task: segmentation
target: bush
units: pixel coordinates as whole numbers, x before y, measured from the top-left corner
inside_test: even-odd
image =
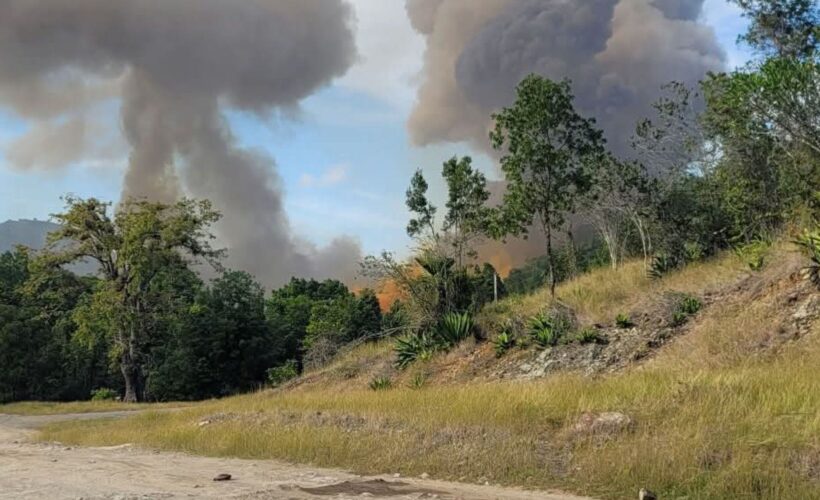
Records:
[[[618,328],[625,329],[633,327],[634,325],[629,315],[622,313],[620,313],[616,316],[615,323]]]
[[[429,360],[439,347],[434,338],[425,332],[417,335],[413,334],[396,339],[394,350],[397,356],[396,364],[398,368],[403,369],[418,360]]]
[[[448,348],[456,345],[473,334],[475,327],[472,317],[467,313],[460,314],[456,313],[448,313],[442,318],[434,332],[436,341],[440,343],[443,347]]]
[[[503,356],[508,350],[515,346],[515,340],[509,332],[505,330],[498,334],[493,341],[494,346],[496,354],[499,357]]]
[[[660,253],[654,256],[650,265],[649,276],[654,279],[659,279],[673,270],[679,267],[679,263],[677,259],[666,253]]]
[[[369,386],[370,389],[376,391],[386,390],[392,387],[392,382],[390,378],[386,376],[377,376],[370,381]]]
[[[108,388],[99,388],[92,391],[91,394],[91,401],[110,401],[119,399],[118,393],[112,389]]]
[[[766,256],[770,247],[770,242],[763,240],[756,240],[752,242],[735,248],[735,253],[741,261],[754,271],[758,271],[762,269],[764,265]]]
[[[680,326],[687,322],[690,317],[698,312],[702,309],[702,302],[696,297],[684,294],[678,303],[673,313],[672,322],[672,326]]]
[[[561,315],[550,316],[544,312],[532,318],[529,323],[529,328],[530,334],[533,339],[539,346],[544,348],[557,345],[561,339],[569,330],[571,326],[569,320]]]
[[[816,228],[811,231],[807,230],[794,242],[799,246],[803,252],[811,261],[810,265],[806,267],[807,276],[815,285],[820,286],[820,228]]]
[[[593,328],[587,328],[577,333],[574,340],[581,344],[602,344],[606,343],[606,339],[598,331]]]
[[[292,379],[296,378],[298,374],[297,364],[296,360],[290,360],[282,365],[268,369],[267,372],[267,382],[273,387],[279,386]]]
[[[420,389],[426,385],[427,380],[427,376],[421,372],[417,372],[419,373],[414,374],[408,383],[408,387],[412,389]]]

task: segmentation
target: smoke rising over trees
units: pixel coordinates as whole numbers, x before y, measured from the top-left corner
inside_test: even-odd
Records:
[[[265,115],[297,107],[300,100],[347,71],[356,58],[350,7],[340,0],[273,1],[165,0],[54,0],[35,2],[13,0],[0,4],[0,103],[31,124],[30,132],[10,146],[9,157],[20,168],[55,168],[92,155],[110,160],[117,152],[110,150],[112,138],[101,118],[106,103],[117,102],[129,158],[122,195],[169,202],[184,194],[211,199],[225,217],[216,231],[231,250],[228,264],[251,272],[267,284],[281,284],[292,275],[330,275],[345,277],[354,272],[360,249],[356,243],[343,237],[322,250],[294,240],[283,205],[281,184],[273,158],[238,146],[224,113],[227,108]]]
[[[650,113],[649,105],[658,98],[660,86],[674,79],[693,86],[709,71],[723,69],[726,57],[710,28],[698,22],[704,0],[600,0],[580,2],[545,0],[407,0],[406,7],[415,28],[427,38],[424,73],[417,104],[408,124],[412,138],[416,144],[466,141],[486,151],[491,148],[487,139],[491,112],[513,103],[515,86],[532,72],[554,80],[568,78],[573,81],[579,112],[597,119],[615,153],[626,153],[635,122]]]

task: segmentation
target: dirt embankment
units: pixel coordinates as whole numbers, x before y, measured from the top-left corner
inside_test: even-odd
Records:
[[[94,418],[116,418],[127,416],[129,412],[110,412],[106,413],[41,416],[24,416],[0,415],[0,499],[112,499],[133,500],[191,498],[283,499],[357,498],[398,499],[438,498],[443,499],[580,500],[570,495],[528,492],[511,489],[397,477],[363,477],[335,470],[290,465],[277,462],[199,457],[175,453],[161,453],[125,445],[101,448],[80,448],[63,446],[57,443],[33,443],[31,438],[37,427],[57,421]],[[232,474],[231,481],[214,482],[213,478],[222,473]]]

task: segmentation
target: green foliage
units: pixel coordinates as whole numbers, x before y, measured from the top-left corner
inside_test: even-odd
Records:
[[[421,389],[426,385],[428,377],[422,372],[416,372],[411,378],[407,386],[412,389]]]
[[[91,391],[91,401],[108,401],[115,400],[119,397],[117,391],[109,388],[99,388]]]
[[[492,146],[503,154],[500,161],[507,186],[501,211],[495,222],[494,232],[497,237],[526,234],[535,221],[546,236],[546,250],[551,290],[554,296],[557,275],[553,261],[553,233],[564,226],[566,215],[573,212],[581,195],[590,189],[589,168],[602,158],[604,154],[602,133],[594,127],[594,121],[581,117],[575,110],[569,81],[557,83],[536,75],[529,75],[518,85],[515,104],[494,115],[495,128],[491,134]]]
[[[396,300],[382,316],[381,327],[381,331],[391,334],[395,334],[409,328],[411,324],[410,314],[405,304],[401,300]]]
[[[602,336],[600,332],[593,328],[585,328],[579,332],[574,336],[573,340],[581,344],[602,344],[606,343],[606,338]]]
[[[815,0],[731,0],[742,8],[744,17],[749,20],[748,31],[740,37],[745,42],[763,54],[785,57],[802,58],[816,54],[820,37],[820,11]]]
[[[651,278],[656,279],[660,279],[670,272],[680,267],[680,261],[672,256],[664,252],[655,255],[651,261],[648,273]]]
[[[497,357],[503,356],[506,352],[514,347],[516,343],[515,339],[509,331],[505,330],[497,335],[493,341],[494,349]]]
[[[703,305],[701,301],[696,297],[689,295],[682,295],[679,299],[674,309],[671,322],[672,326],[680,326],[687,322],[690,317],[698,313],[702,309]]]
[[[396,339],[394,346],[394,351],[396,354],[396,366],[402,370],[417,361],[423,361],[431,359],[435,352],[440,349],[440,345],[429,333],[422,333],[418,334],[412,334]]]
[[[629,315],[624,313],[619,313],[616,317],[615,322],[616,326],[622,329],[626,329],[630,328],[634,326],[634,324]]]
[[[772,244],[768,240],[758,239],[749,243],[735,247],[735,252],[739,259],[753,271],[760,271],[764,266],[766,257]]]
[[[298,366],[296,360],[289,360],[282,365],[270,368],[267,371],[267,383],[273,387],[277,387],[297,377],[298,375]]]
[[[208,201],[183,200],[171,205],[138,200],[126,200],[111,215],[110,204],[93,199],[86,200],[68,197],[65,212],[53,216],[61,228],[48,236],[49,246],[40,259],[43,267],[55,269],[82,259],[90,259],[98,263],[103,284],[97,288],[98,300],[92,301],[97,307],[86,309],[85,314],[77,315],[79,329],[87,336],[93,335],[91,325],[100,326],[110,340],[111,352],[123,376],[126,403],[145,399],[147,365],[152,344],[160,343],[166,331],[168,306],[171,299],[162,280],[188,269],[193,260],[202,259],[217,267],[223,252],[211,249],[209,227],[220,218]]]
[[[569,279],[573,276],[573,272],[580,273],[586,273],[593,269],[605,266],[609,263],[606,247],[599,241],[594,242],[580,246],[573,251],[569,246],[563,246],[554,251],[553,260],[553,265],[556,281],[560,283]],[[512,269],[504,283],[507,291],[512,294],[528,294],[538,290],[549,283],[549,259],[545,255],[528,261],[523,266]]]
[[[369,383],[369,388],[374,391],[381,391],[390,389],[392,386],[392,381],[389,377],[385,376],[377,376],[372,379]]]
[[[807,276],[814,284],[820,287],[820,229],[816,228],[812,230],[805,230],[803,233],[795,242],[801,249],[804,254],[809,258],[811,263],[806,269]]]
[[[529,324],[529,333],[535,343],[543,348],[554,346],[558,344],[562,339],[571,329],[571,321],[562,314],[552,314],[542,313],[530,319]]]
[[[472,335],[475,330],[475,323],[472,317],[469,313],[447,313],[433,331],[433,335],[436,342],[446,349],[454,346]]]

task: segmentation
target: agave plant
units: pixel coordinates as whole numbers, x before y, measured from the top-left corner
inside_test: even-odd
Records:
[[[805,270],[809,278],[815,285],[820,286],[820,227],[811,231],[806,230],[795,242],[811,260],[811,264],[807,266]]]
[[[394,350],[397,356],[396,367],[403,369],[416,361],[428,359],[433,355],[438,348],[436,341],[429,334],[424,333],[417,335],[410,335],[398,338],[395,343]]]
[[[498,334],[493,341],[494,346],[496,354],[499,357],[503,356],[508,350],[515,346],[515,339],[509,332],[505,330]]]
[[[475,327],[475,323],[469,313],[449,313],[444,316],[435,330],[435,334],[436,340],[446,348],[449,348],[458,344],[472,334]]]
[[[530,334],[535,342],[542,347],[556,346],[561,338],[569,329],[568,321],[564,318],[560,317],[554,317],[543,313],[531,318],[529,325]]]

